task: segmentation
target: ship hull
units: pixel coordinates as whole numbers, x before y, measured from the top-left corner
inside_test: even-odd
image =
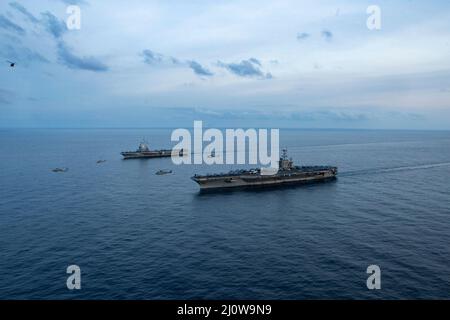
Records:
[[[123,157],[125,160],[130,159],[136,159],[155,158],[160,158],[171,157],[172,155],[172,151],[170,150],[165,151],[155,152],[123,152],[121,153]]]
[[[306,184],[331,181],[336,179],[336,173],[331,170],[329,171],[323,171],[315,173],[309,173],[294,175],[255,176],[236,176],[210,177],[206,178],[202,177],[193,177],[192,179],[198,183],[202,192],[207,191],[214,191],[239,189],[254,188],[268,188]]]
[[[122,152],[121,155],[122,155],[124,160],[131,159],[140,159],[159,158],[163,158],[172,157],[172,155],[177,156],[183,156],[183,151],[179,150],[156,150],[152,151],[140,151],[131,152],[133,151]]]

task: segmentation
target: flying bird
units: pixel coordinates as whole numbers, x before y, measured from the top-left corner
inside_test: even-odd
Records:
[[[11,68],[15,67],[16,63],[8,60],[7,61],[10,65]]]

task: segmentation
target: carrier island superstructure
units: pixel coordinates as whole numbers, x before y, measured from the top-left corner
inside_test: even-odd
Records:
[[[198,183],[202,191],[238,188],[261,187],[274,187],[286,185],[300,184],[329,181],[335,179],[338,172],[338,168],[333,166],[294,166],[292,159],[288,158],[286,149],[285,148],[279,161],[279,171],[272,175],[262,174],[261,169],[239,170],[226,173],[202,175],[194,175],[191,179]]]

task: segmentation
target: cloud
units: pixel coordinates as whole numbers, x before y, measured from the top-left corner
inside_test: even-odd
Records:
[[[372,112],[366,112],[348,109],[339,110],[339,109],[328,108],[317,110],[288,111],[276,110],[267,110],[263,111],[254,109],[235,110],[231,109],[187,108],[168,108],[168,112],[175,111],[183,118],[189,117],[196,118],[201,118],[207,120],[221,119],[224,120],[258,120],[278,121],[283,122],[287,121],[302,122],[318,122],[326,120],[338,122],[363,122],[379,118],[384,116],[391,117],[395,115],[390,113],[380,112],[376,113]],[[407,117],[411,118],[414,114],[406,114],[398,113],[394,116],[400,117]],[[414,115],[417,117],[420,115]]]
[[[46,29],[55,39],[59,39],[67,30],[67,27],[64,21],[59,19],[51,13],[47,11],[42,13],[41,14],[43,18],[42,22]]]
[[[321,34],[321,35],[325,40],[330,41],[331,41],[333,37],[333,33],[331,31],[327,30],[323,30]]]
[[[162,63],[162,62],[164,58],[161,54],[158,54],[150,50],[147,49],[143,51],[142,54],[144,57],[144,62],[148,64],[157,64]]]
[[[329,110],[308,111],[298,112],[294,112],[290,114],[287,114],[289,118],[293,120],[306,121],[320,121],[329,120],[337,122],[341,121],[352,122],[358,122],[371,120],[375,116],[368,112],[363,112],[348,110],[335,110],[331,109]]]
[[[8,31],[12,31],[17,33],[21,35],[25,34],[25,30],[23,28],[16,24],[11,21],[3,15],[0,15],[0,28],[2,28]]]
[[[144,50],[143,49],[142,55],[144,58],[144,62],[151,65],[159,65],[163,64],[170,65],[177,65],[181,64],[179,60],[173,57],[164,55],[153,51],[148,49]]]
[[[67,67],[71,69],[84,70],[96,72],[104,72],[109,70],[108,66],[98,59],[92,56],[85,56],[81,57],[74,54],[71,48],[69,48],[61,38],[68,31],[66,24],[63,20],[59,19],[49,11],[41,13],[43,18],[41,23],[57,42],[57,53],[59,62]],[[71,4],[77,4],[82,3],[79,1],[70,1]]]
[[[49,60],[37,52],[30,49],[26,47],[19,45],[13,46],[8,44],[0,47],[0,54],[6,57],[10,60],[14,61],[21,65],[27,65],[31,62],[49,63]]]
[[[28,61],[34,61],[44,63],[50,63],[48,62],[50,61],[40,54],[28,48],[24,47],[21,50],[20,56],[24,57],[21,59]]]
[[[257,65],[262,66],[261,62],[259,60],[255,58],[250,58],[249,61]]]
[[[144,58],[144,62],[147,64],[157,66],[155,65],[176,66],[186,66],[193,70],[194,73],[200,76],[213,76],[212,72],[204,67],[199,63],[193,60],[182,61],[174,57],[161,54],[148,49],[142,51],[142,55]]]
[[[63,41],[58,43],[58,55],[60,62],[69,68],[74,69],[86,70],[90,71],[99,72],[103,72],[108,71],[109,67],[96,58],[91,56],[79,57],[72,53],[70,49],[66,45]]]
[[[38,23],[40,21],[32,14],[23,6],[20,3],[16,2],[10,2],[9,5],[27,17],[30,21],[34,23]]]
[[[27,9],[17,2],[11,2],[9,5],[23,14],[28,17],[31,22],[41,24],[54,39],[56,39],[58,60],[62,64],[72,69],[85,70],[97,72],[103,72],[109,70],[108,66],[95,57],[89,56],[80,57],[74,54],[71,49],[67,46],[61,38],[67,30],[66,23],[62,20],[57,18],[55,15],[48,11],[41,13],[42,18],[40,21],[30,13]],[[19,61],[19,63],[26,65],[32,61],[47,63],[50,61],[40,54],[28,48],[9,45],[6,45],[0,48],[0,52],[6,56]],[[0,26],[9,29],[13,29],[18,32],[26,32],[20,27],[14,25],[11,21],[0,15]],[[83,3],[80,1],[76,1],[70,0],[70,3]]]
[[[207,120],[241,120],[250,121],[254,120],[261,121],[275,121],[281,123],[320,123],[322,122],[340,124],[347,123],[356,123],[363,124],[371,121],[375,121],[381,119],[390,119],[395,118],[399,120],[409,120],[414,121],[426,119],[423,114],[408,112],[395,112],[383,110],[367,110],[363,111],[349,108],[322,108],[318,110],[308,109],[296,111],[292,110],[266,110],[246,109],[242,110],[224,109],[192,108],[178,108],[177,113],[186,118],[190,117],[196,119],[201,118]]]
[[[308,39],[311,35],[308,33],[302,32],[304,33],[298,33],[297,36],[297,40],[301,41],[304,40]]]
[[[221,67],[225,68],[232,73],[238,76],[243,77],[258,77],[262,78],[271,79],[272,75],[269,73],[264,74],[264,73],[260,68],[260,64],[258,60],[254,58],[251,58],[247,60],[243,60],[238,63],[224,63],[220,61],[216,64]]]
[[[198,62],[194,61],[188,61],[188,63],[189,67],[193,70],[195,74],[202,76],[213,76],[213,73],[199,64]]]

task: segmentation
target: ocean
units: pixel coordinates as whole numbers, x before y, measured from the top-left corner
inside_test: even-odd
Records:
[[[339,167],[339,177],[335,182],[277,189],[200,194],[198,186],[189,178],[196,173],[221,172],[229,170],[234,166],[174,165],[170,159],[122,160],[121,151],[136,149],[142,138],[147,138],[152,149],[173,147],[169,129],[1,129],[0,137],[0,299],[427,299],[450,299],[450,132],[439,131],[325,130],[280,130],[280,145],[286,148],[296,164],[313,165],[335,165]],[[368,265],[378,265],[381,270],[381,290],[368,290],[366,285]],[[68,290],[66,267],[77,264],[81,269],[81,290]],[[154,174],[161,169],[173,170],[173,174],[160,176]],[[51,172],[55,167],[67,167],[70,171],[63,173]]]

